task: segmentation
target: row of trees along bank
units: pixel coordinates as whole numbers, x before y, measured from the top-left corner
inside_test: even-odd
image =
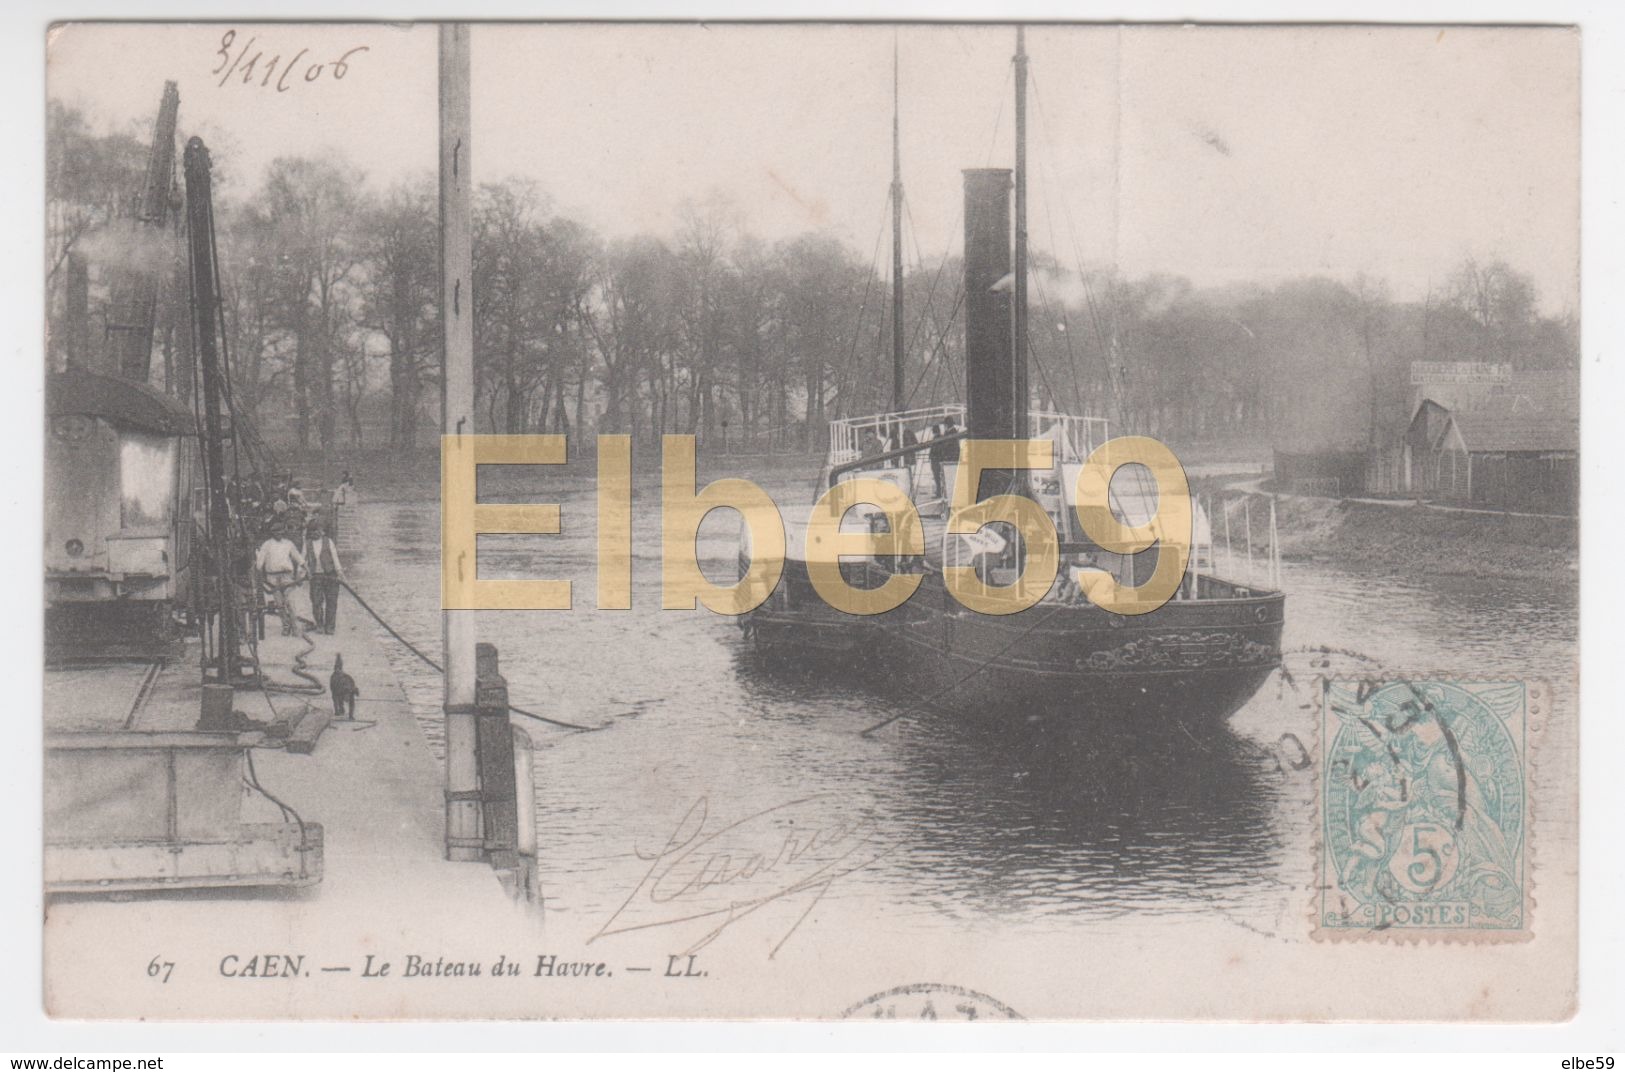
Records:
[[[608,238],[554,210],[535,183],[513,178],[480,188],[475,225],[475,339],[480,431],[629,433],[646,442],[666,433],[695,433],[704,448],[753,451],[818,449],[827,419],[883,409],[890,399],[889,308],[884,265],[819,232],[766,242],[721,193],[682,205],[673,234]],[[1174,275],[1128,279],[1109,269],[1065,266],[1036,256],[1032,292],[1033,384],[1042,404],[1113,417],[1119,428],[1171,439],[1268,439],[1283,426],[1342,427],[1356,443],[1403,418],[1411,360],[1493,360],[1524,367],[1574,367],[1578,356],[1575,318],[1542,314],[1532,282],[1505,263],[1467,261],[1420,299],[1396,300],[1379,279],[1310,279],[1203,290]],[[330,451],[385,445],[399,451],[431,443],[437,415],[439,350],[436,204],[430,175],[379,190],[344,158],[281,157],[257,178],[235,174],[229,145],[214,138],[223,298],[236,398],[274,443]],[[108,279],[135,266],[164,276],[154,341],[155,383],[181,383],[185,365],[185,279],[180,242],[133,225],[125,208],[142,181],[147,147],[137,136],[98,132],[82,112],[52,101],[48,116],[48,321],[51,363],[96,363],[104,342]],[[960,397],[959,264],[926,258],[905,276],[908,397],[913,406]]]

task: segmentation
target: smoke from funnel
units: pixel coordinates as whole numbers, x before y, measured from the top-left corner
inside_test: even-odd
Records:
[[[79,244],[78,249],[93,269],[103,273],[163,274],[168,272],[174,253],[173,242],[168,232],[149,227],[132,218],[122,218],[113,221],[86,236]]]

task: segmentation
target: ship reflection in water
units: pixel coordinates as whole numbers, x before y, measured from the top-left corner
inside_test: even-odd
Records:
[[[950,914],[1078,915],[1106,917],[1140,911],[1177,913],[1218,907],[1245,911],[1278,885],[1278,799],[1288,780],[1274,752],[1224,730],[1195,736],[1174,724],[1148,734],[1109,720],[1083,722],[990,709],[968,719],[962,710],[912,709],[917,694],[900,688],[873,693],[871,710],[904,716],[864,741],[887,765],[887,781],[869,802],[900,842],[884,863],[913,890],[919,907]],[[737,664],[745,687],[772,706],[818,704],[826,691],[811,676],[761,668],[744,657]]]

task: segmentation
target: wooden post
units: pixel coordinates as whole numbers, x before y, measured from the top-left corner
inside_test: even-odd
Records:
[[[532,740],[526,731],[518,727],[511,727],[514,760],[517,815],[517,850],[521,857],[529,857],[533,862],[538,853],[538,842],[536,818],[536,789],[534,775],[534,748]]]
[[[476,647],[477,682],[476,699],[476,728],[484,849],[493,867],[512,868],[517,866],[518,830],[516,772],[512,730],[510,726],[507,683],[500,672],[496,646],[480,642]]]
[[[535,763],[533,743],[526,730],[511,725],[517,817],[517,865],[515,869],[516,897],[535,905],[542,903],[537,864],[538,848],[536,809]]]
[[[443,329],[443,432],[447,435],[474,434],[474,416],[471,179],[470,32],[467,24],[442,24],[439,29],[439,213],[441,248],[441,305]],[[444,703],[446,743],[446,856],[448,860],[475,861],[484,857],[480,807],[476,718],[475,611],[443,611]]]

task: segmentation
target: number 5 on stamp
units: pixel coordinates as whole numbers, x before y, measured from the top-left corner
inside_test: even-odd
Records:
[[[1321,841],[1317,890],[1317,937],[1356,937],[1382,934],[1439,937],[1477,935],[1527,935],[1527,713],[1532,686],[1520,681],[1474,682],[1420,679],[1377,682],[1332,679],[1322,689]]]

